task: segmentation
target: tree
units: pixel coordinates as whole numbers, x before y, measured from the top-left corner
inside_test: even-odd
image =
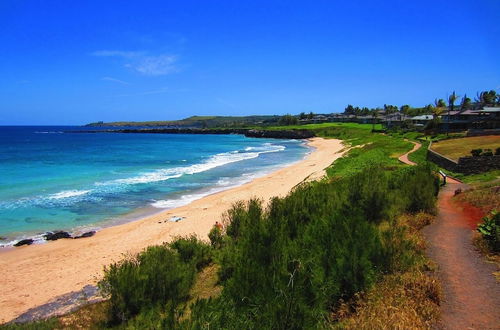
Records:
[[[295,125],[298,123],[298,119],[296,117],[289,114],[286,114],[279,119],[278,124],[284,126]]]
[[[425,106],[424,110],[426,114],[432,114],[434,111],[434,106],[431,104],[429,104]]]
[[[312,120],[314,118],[314,114],[312,111],[308,114],[307,119]]]
[[[446,106],[446,102],[442,99],[435,99],[435,106],[438,108],[445,108]]]
[[[379,114],[377,109],[374,109],[372,112],[372,131],[376,130],[375,129],[375,124],[378,117],[378,113]]]
[[[435,107],[431,105],[429,105],[432,112],[433,118],[432,120],[428,122],[425,128],[426,131],[432,131],[436,132],[438,128],[440,121],[440,116],[444,110],[444,108],[442,107]],[[438,102],[436,99],[435,103],[438,104]]]
[[[347,114],[354,114],[354,107],[350,104],[349,103],[345,109],[344,113]]]
[[[494,106],[497,101],[497,95],[496,91],[492,90],[488,91],[484,91],[478,94],[476,100],[479,103],[480,107],[489,106]]]
[[[451,116],[451,112],[454,111],[454,107],[455,103],[458,98],[458,94],[457,96],[454,90],[453,92],[448,98],[449,107],[448,110],[448,120],[447,131],[447,135],[449,135],[450,125]]]
[[[403,105],[402,107],[401,105],[400,111],[405,114],[409,114],[408,113],[410,109],[410,106],[408,105]]]
[[[301,112],[299,115],[299,119],[303,120],[307,118],[306,114],[304,113],[306,112]]]
[[[461,101],[460,110],[463,111],[468,109],[471,108],[472,104],[472,102],[470,98],[465,94]]]
[[[389,114],[394,113],[398,111],[398,107],[397,106],[384,104],[384,109],[386,114]]]

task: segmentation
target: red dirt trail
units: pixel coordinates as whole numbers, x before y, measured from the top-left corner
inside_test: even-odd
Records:
[[[410,142],[414,144],[414,146],[412,150],[404,154],[398,158],[399,160],[400,161],[406,164],[411,165],[416,165],[416,163],[410,160],[409,161],[408,155],[414,152],[420,148],[422,144],[410,141],[408,142]],[[405,140],[407,141],[409,140]]]
[[[493,272],[497,271],[497,267],[493,264],[485,262],[483,257],[475,248],[472,243],[473,230],[471,230],[471,225],[479,223],[481,212],[471,206],[463,207],[453,199],[454,191],[460,187],[463,191],[466,186],[448,179],[447,185],[441,190],[438,200],[438,214],[434,223],[426,227],[423,231],[428,244],[427,253],[438,265],[438,276],[443,286],[443,300],[441,304],[442,317],[440,327],[446,329],[500,329],[500,283],[495,279]]]
[[[483,257],[475,248],[472,243],[473,230],[480,221],[482,215],[481,211],[472,206],[458,203],[452,198],[456,189],[466,190],[467,186],[451,178],[447,178],[447,184],[441,189],[438,199],[438,213],[434,223],[424,228],[423,232],[428,244],[427,255],[438,264],[438,276],[443,288],[443,298],[441,302],[441,321],[437,327],[443,329],[500,329],[500,284],[492,274],[498,269],[494,264],[485,262]],[[402,162],[412,165],[415,165],[407,159],[408,154],[417,150],[420,146],[415,145],[413,150],[399,158]]]

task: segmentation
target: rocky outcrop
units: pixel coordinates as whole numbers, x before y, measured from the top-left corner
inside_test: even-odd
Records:
[[[269,130],[247,129],[227,129],[223,128],[217,129],[178,128],[148,128],[144,129],[129,129],[107,130],[92,130],[72,131],[68,131],[65,133],[130,133],[163,134],[214,134],[218,135],[233,134],[237,134],[244,135],[248,137],[261,138],[290,139],[305,139],[314,137],[315,135],[312,131],[306,130]]]
[[[88,231],[90,232],[86,232],[78,236],[72,237],[75,239],[85,238],[94,236],[96,232],[97,231]]]
[[[68,232],[62,231],[57,231],[53,232],[48,232],[42,236],[47,240],[50,241],[54,241],[60,239],[67,238],[71,238],[71,236]]]
[[[34,240],[32,239],[24,239],[22,240],[21,240],[15,244],[13,245],[16,247],[22,246],[25,245],[29,245],[33,244]]]

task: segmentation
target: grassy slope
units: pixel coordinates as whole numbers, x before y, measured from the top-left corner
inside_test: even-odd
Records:
[[[202,127],[204,123],[206,127],[223,127],[228,125],[233,126],[239,124],[256,123],[254,122],[279,118],[276,116],[270,116],[264,115],[262,116],[192,116],[181,120],[165,121],[144,121],[140,122],[128,121],[97,123],[91,123],[86,126],[112,126],[121,127],[128,126],[126,127],[141,126],[167,126]]]
[[[490,149],[494,151],[500,147],[500,136],[482,136],[480,137],[469,137],[458,139],[450,139],[437,142],[432,144],[432,150],[433,150],[451,159],[456,160],[460,157],[466,156],[470,156],[471,150],[476,149]]]

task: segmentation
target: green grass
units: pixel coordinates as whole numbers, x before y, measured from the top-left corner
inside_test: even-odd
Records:
[[[476,149],[491,149],[494,153],[496,149],[500,147],[500,136],[482,136],[478,137],[470,137],[454,139],[450,139],[437,142],[432,144],[431,149],[453,160],[457,161],[459,157],[471,156],[471,150]]]
[[[316,131],[319,130],[331,128],[351,128],[364,130],[371,131],[374,125],[370,124],[346,123],[321,123],[317,124],[294,125],[286,126],[279,126],[259,127],[255,127],[270,130],[276,130],[297,129],[304,129]],[[375,129],[382,129],[382,124],[375,124]]]
[[[422,144],[421,145],[420,149],[408,155],[409,160],[414,162],[418,164],[423,164],[427,163],[427,159],[426,159],[428,148],[430,142],[428,141],[417,141]]]

